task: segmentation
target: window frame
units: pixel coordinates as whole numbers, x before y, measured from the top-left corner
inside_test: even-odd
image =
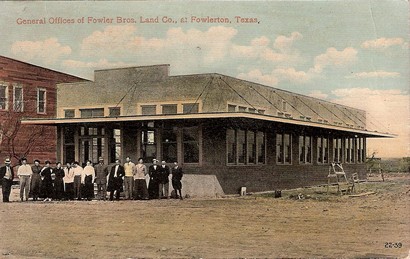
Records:
[[[24,112],[24,89],[22,85],[13,85],[13,111],[18,112]],[[21,89],[21,106],[19,110],[17,110],[16,105],[16,89]]]
[[[4,109],[0,107],[0,111],[7,111],[9,107],[8,108],[9,97],[8,99],[9,95],[8,91],[9,89],[9,85],[5,83],[0,83],[0,87],[4,87]],[[0,104],[1,102],[1,97],[0,99]]]
[[[225,134],[226,138],[226,150],[225,148],[226,154],[226,166],[256,166],[265,165],[267,160],[266,158],[267,154],[266,149],[266,132],[256,130],[236,128],[226,128]],[[239,162],[239,144],[238,131],[244,131],[244,157],[244,162]],[[254,144],[254,162],[250,163],[249,160],[249,153],[250,149],[249,142],[249,136],[253,136],[254,141],[253,146]],[[259,148],[260,145],[258,136],[263,133],[262,138],[263,143],[262,145],[263,159],[262,163],[259,159],[260,155]],[[230,148],[233,144],[233,156],[231,160],[229,154]],[[233,142],[228,142],[228,134],[232,134]],[[252,132],[252,134],[249,133]]]
[[[47,114],[47,90],[44,88],[37,88],[37,114]],[[44,93],[43,98],[44,98],[43,102],[44,104],[44,108],[43,106],[44,111],[42,113],[40,110],[40,92],[43,91]]]
[[[299,164],[305,165],[309,165],[313,164],[313,156],[312,152],[313,144],[313,140],[312,136],[308,135],[299,135],[298,142],[298,147],[299,151],[298,152]],[[308,141],[307,143],[307,138],[309,138],[309,142]],[[305,145],[308,143],[310,144],[308,145],[310,146]],[[308,148],[309,147],[310,149],[310,153]],[[300,156],[304,155],[303,156],[303,157]]]
[[[278,132],[276,134],[275,144],[276,150],[276,164],[279,165],[292,165],[293,160],[292,156],[293,152],[292,141],[292,133]],[[280,150],[283,155],[283,157],[281,157],[283,161],[279,161],[278,152],[278,143],[277,138],[278,140],[278,135],[281,135],[281,142],[280,144],[281,150]],[[285,146],[285,145],[285,136],[289,136],[289,145],[290,149],[288,153]],[[286,154],[290,155],[289,156],[289,162],[286,161]]]

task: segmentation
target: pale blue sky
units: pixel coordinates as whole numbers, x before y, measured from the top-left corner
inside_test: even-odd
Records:
[[[381,128],[400,135],[396,140],[376,142],[373,149],[383,156],[400,156],[409,155],[409,90],[408,1],[309,1],[295,2],[291,1],[191,2],[174,1],[160,2],[93,2],[0,2],[1,39],[0,54],[60,71],[92,79],[94,69],[164,63],[171,64],[171,75],[215,72],[254,81],[295,92],[325,99],[367,110],[374,123],[368,128]],[[114,24],[78,24],[77,19],[83,17],[105,17],[114,18]],[[232,23],[202,23],[190,22],[192,16],[203,17],[228,17]],[[17,18],[28,19],[46,19],[46,25],[17,25]],[[52,16],[75,20],[74,24],[49,24]],[[115,23],[117,16],[135,18],[136,23],[123,25]],[[142,17],[159,17],[160,24],[141,24],[138,20]],[[257,18],[259,23],[236,23],[234,16]],[[172,17],[177,23],[168,24],[160,22],[163,16]],[[392,113],[401,116],[400,122],[390,119]],[[188,17],[188,23],[180,23],[183,17]],[[391,150],[385,150],[384,145],[392,146]]]

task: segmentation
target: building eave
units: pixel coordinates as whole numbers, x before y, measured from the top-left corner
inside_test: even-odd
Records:
[[[108,117],[84,118],[57,118],[47,119],[27,118],[22,120],[22,124],[29,125],[48,125],[53,126],[68,124],[100,123],[118,122],[137,121],[148,121],[171,120],[211,119],[217,119],[240,118],[252,119],[273,122],[295,125],[312,127],[339,131],[359,134],[364,135],[367,137],[374,137],[393,138],[398,136],[387,132],[370,131],[366,129],[358,129],[351,127],[345,127],[337,125],[333,125],[326,123],[315,122],[306,120],[297,120],[299,119],[281,117],[262,114],[242,112],[216,112],[214,113],[177,114],[163,115],[138,115],[130,116]]]

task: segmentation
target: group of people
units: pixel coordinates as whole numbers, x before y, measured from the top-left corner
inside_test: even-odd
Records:
[[[175,162],[171,169],[163,160],[160,165],[158,159],[153,159],[152,165],[147,168],[142,158],[139,158],[137,164],[133,163],[128,156],[123,166],[118,158],[111,167],[104,164],[104,159],[100,156],[98,164],[93,165],[91,161],[87,161],[84,168],[77,162],[67,162],[63,169],[61,162],[57,162],[54,168],[51,165],[50,161],[46,161],[42,167],[39,160],[35,160],[32,166],[28,164],[26,158],[21,159],[21,164],[16,171],[20,182],[20,201],[27,201],[31,196],[34,202],[41,198],[45,201],[56,200],[89,200],[96,198],[99,200],[107,200],[107,191],[111,200],[120,200],[120,193],[124,191],[124,199],[129,200],[144,200],[153,199],[170,198],[169,187],[169,176],[172,175],[171,180],[175,195],[173,197],[183,199],[182,192],[182,185],[181,180],[183,176],[182,168]],[[0,179],[2,182],[2,188],[3,202],[9,202],[11,187],[15,174],[10,159],[6,159],[4,167],[0,167]],[[95,183],[97,186],[97,194],[95,197],[94,187]]]

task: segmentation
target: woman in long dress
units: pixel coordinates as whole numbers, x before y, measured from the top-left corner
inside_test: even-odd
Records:
[[[50,161],[45,161],[45,165],[42,169],[40,173],[42,181],[41,184],[41,197],[44,198],[44,201],[51,201],[51,200],[53,196],[53,184],[52,175],[53,171],[51,167],[50,166]]]
[[[90,200],[95,197],[94,196],[94,188],[95,172],[94,168],[92,165],[91,161],[87,161],[86,167],[85,165],[81,178],[82,190],[82,197],[85,199]]]
[[[33,201],[37,201],[40,194],[41,177],[40,173],[42,169],[42,166],[40,166],[40,161],[36,159],[35,161],[34,159],[34,164],[32,167],[32,172],[33,172],[31,180],[30,193],[33,198]]]
[[[56,162],[56,167],[53,172],[55,174],[54,185],[54,189],[55,199],[60,200],[62,200],[64,196],[64,183],[63,179],[65,175],[65,173],[62,167],[60,162]]]

